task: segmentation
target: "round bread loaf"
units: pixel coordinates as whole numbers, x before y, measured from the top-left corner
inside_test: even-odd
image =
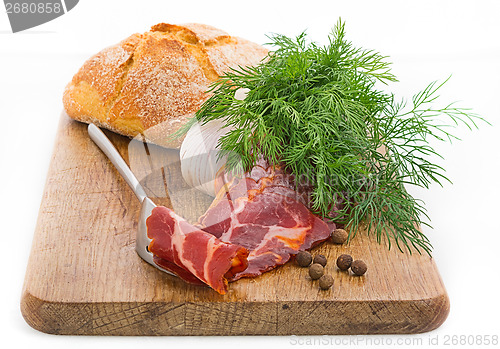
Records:
[[[177,130],[199,109],[201,105],[210,95],[206,92],[208,88],[218,77],[231,68],[258,64],[266,55],[268,51],[261,46],[241,38],[232,37],[223,31],[207,25],[197,24],[174,25],[162,23],[152,27],[150,31],[143,34],[134,34],[116,45],[106,48],[86,61],[65,89],[63,98],[64,108],[69,116],[81,122],[92,123],[123,135],[133,137],[140,135],[142,140],[168,147],[179,148],[182,139],[170,137]]]

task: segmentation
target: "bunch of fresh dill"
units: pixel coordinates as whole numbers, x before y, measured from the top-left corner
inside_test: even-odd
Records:
[[[398,81],[390,72],[390,64],[378,52],[357,48],[345,39],[344,23],[339,21],[334,28],[325,47],[307,41],[304,33],[293,39],[280,35],[271,36],[274,49],[259,66],[233,70],[220,78],[211,88],[212,94],[195,116],[202,123],[221,118],[234,129],[219,140],[220,156],[228,156],[227,168],[234,170],[249,170],[261,155],[274,164],[281,164],[297,176],[305,176],[314,186],[312,197],[313,209],[317,214],[326,216],[337,199],[345,204],[335,220],[347,225],[351,239],[363,224],[374,232],[379,242],[385,235],[390,245],[393,241],[401,251],[404,246],[410,251],[423,249],[430,254],[432,245],[420,229],[428,218],[422,202],[412,197],[405,188],[405,183],[427,188],[431,183],[446,180],[443,168],[432,162],[434,156],[439,156],[430,144],[431,140],[447,141],[455,137],[449,132],[450,128],[462,123],[471,128],[479,117],[468,110],[450,104],[442,108],[435,108],[431,105],[437,98],[437,92],[443,84],[432,83],[412,98],[411,103],[397,102],[394,95],[377,90],[375,84]],[[235,90],[239,88],[249,89],[248,96],[243,100],[234,99]],[[449,122],[437,121],[436,116],[445,116]]]

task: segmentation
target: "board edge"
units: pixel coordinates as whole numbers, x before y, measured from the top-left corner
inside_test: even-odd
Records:
[[[299,323],[299,327],[288,327],[295,319],[283,315],[292,306],[305,306],[304,309],[321,309],[316,302],[281,302],[266,304],[271,308],[276,307],[276,329],[269,331],[269,327],[255,328],[253,333],[247,333],[232,326],[230,331],[222,327],[196,328],[186,327],[186,312],[191,307],[197,307],[196,303],[177,304],[166,302],[141,302],[111,303],[103,302],[93,303],[55,302],[41,299],[26,291],[21,297],[21,312],[28,325],[34,329],[47,334],[64,335],[163,336],[179,335],[184,336],[245,335],[365,335],[388,334],[417,334],[431,331],[442,325],[449,315],[450,303],[448,296],[445,292],[429,299],[396,301],[389,306],[382,301],[351,302],[330,302],[329,306],[335,311],[344,312],[347,307],[358,307],[358,315],[365,320],[349,323],[339,321],[338,314],[329,318],[333,320],[329,323],[319,323],[315,326],[309,326],[305,323]],[[126,312],[141,307],[146,315],[129,326]],[[164,318],[153,315],[170,313],[179,321],[176,326],[165,327]],[[114,322],[98,324],[103,318],[102,313],[106,316],[116,316],[116,322],[125,321],[125,326],[115,328]],[[377,310],[385,310],[392,314],[395,318],[382,320],[377,316]],[[223,305],[228,310],[235,306],[238,301]],[[309,313],[310,318],[314,318],[314,313]],[[239,310],[243,310],[247,307],[243,306]],[[247,309],[251,312],[251,307]]]

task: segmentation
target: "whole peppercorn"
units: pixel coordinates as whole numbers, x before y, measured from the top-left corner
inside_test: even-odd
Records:
[[[367,266],[365,262],[361,260],[356,260],[352,262],[351,267],[352,272],[356,275],[359,276],[363,275],[367,270]]]
[[[309,252],[305,251],[301,251],[297,254],[296,258],[297,264],[302,267],[306,267],[310,265],[312,261],[312,256]]]
[[[338,244],[342,244],[346,242],[348,238],[348,234],[346,230],[342,229],[336,229],[332,232],[331,237],[331,239],[333,243]]]
[[[333,286],[334,281],[332,276],[327,274],[325,274],[319,278],[319,285],[322,290],[326,290]]]
[[[314,263],[316,264],[312,264],[309,269],[309,274],[312,280],[316,280],[320,278],[324,273],[324,269],[322,265],[320,264]]]
[[[313,260],[313,263],[321,264],[324,268],[327,263],[327,258],[323,255],[319,254],[315,256]]]
[[[353,260],[353,259],[350,255],[346,254],[343,254],[339,256],[336,262],[337,266],[339,269],[344,271],[349,269]]]

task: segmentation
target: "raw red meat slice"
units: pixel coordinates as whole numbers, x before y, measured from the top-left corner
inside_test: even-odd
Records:
[[[188,282],[198,284],[205,283],[221,294],[226,294],[228,285],[228,279],[232,279],[234,275],[246,269],[248,252],[246,248],[235,244],[223,242],[213,235],[201,230],[190,224],[181,217],[177,215],[169,208],[159,206],[154,208],[151,215],[146,221],[148,236],[152,240],[148,247],[153,254],[155,263],[160,266],[174,273]]]

